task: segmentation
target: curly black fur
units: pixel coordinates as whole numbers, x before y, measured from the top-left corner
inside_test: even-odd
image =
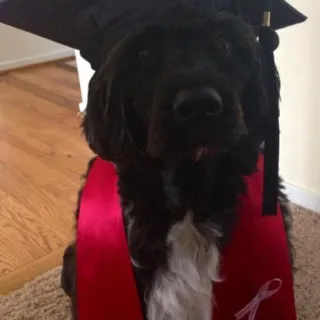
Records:
[[[114,47],[103,65],[95,74],[90,83],[87,109],[83,124],[84,132],[91,149],[103,158],[116,163],[119,176],[119,191],[127,227],[131,223],[129,245],[132,258],[140,267],[134,269],[143,308],[144,301],[156,270],[166,267],[168,250],[166,236],[170,227],[176,222],[182,219],[189,209],[193,210],[196,222],[214,226],[223,234],[218,246],[223,247],[227,242],[237,222],[236,206],[238,196],[247,190],[242,176],[255,172],[258,157],[261,149],[263,122],[268,110],[268,97],[264,78],[265,68],[263,52],[250,26],[234,15],[222,12],[201,18],[195,13],[171,28],[155,27],[124,39]],[[218,117],[200,120],[189,124],[178,122],[173,115],[173,102],[178,90],[204,86],[214,88],[222,95],[223,111]],[[75,304],[75,249],[74,245],[66,251],[62,285]],[[290,229],[290,216],[285,195],[282,191],[279,198],[288,234]],[[210,151],[198,159],[195,154],[203,147]],[[227,51],[221,46],[226,40],[229,46]]]

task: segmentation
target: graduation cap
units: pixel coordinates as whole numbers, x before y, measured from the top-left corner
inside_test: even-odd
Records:
[[[306,21],[305,16],[283,0],[153,0],[0,0],[0,22],[1,22],[71,47],[80,50],[81,55],[90,63],[93,69],[98,69],[103,58],[116,42],[141,28],[158,23],[162,26],[165,22],[162,13],[169,9],[176,9],[177,13],[181,8],[188,7],[202,8],[206,13],[215,10],[228,10],[240,15],[253,27],[266,54],[270,67],[267,75],[268,95],[270,110],[270,115],[265,124],[264,149],[264,183],[263,214],[273,214],[277,213],[278,187],[279,143],[279,117],[280,83],[275,64],[273,51],[279,46],[279,39],[275,30],[291,26]]]
[[[90,62],[95,69],[100,65],[94,61],[96,55],[94,50],[99,51],[102,42],[111,46],[116,41],[140,27],[158,22],[163,23],[162,13],[168,9],[194,6],[208,11],[222,8],[233,12],[236,8],[254,28],[258,32],[261,25],[264,12],[272,12],[270,23],[274,30],[290,26],[304,21],[306,17],[283,0],[0,0],[0,22],[4,23],[68,46],[80,50],[86,60]],[[86,55],[89,41],[91,48],[91,54]]]

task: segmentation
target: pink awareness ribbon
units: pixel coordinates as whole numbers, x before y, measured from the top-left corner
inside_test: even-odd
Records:
[[[248,320],[254,320],[260,304],[262,301],[272,296],[278,292],[282,286],[282,283],[281,279],[276,278],[269,281],[262,286],[257,294],[245,307],[235,314],[236,320],[239,320],[244,318],[244,316],[248,315]],[[277,285],[274,289],[270,290],[269,288],[271,284],[275,284]]]

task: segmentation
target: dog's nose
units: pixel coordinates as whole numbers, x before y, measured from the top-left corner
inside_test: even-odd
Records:
[[[174,114],[177,119],[184,121],[191,119],[195,117],[214,117],[220,114],[222,110],[222,99],[219,93],[214,88],[204,87],[193,89],[184,89],[179,91],[176,96],[174,102]]]

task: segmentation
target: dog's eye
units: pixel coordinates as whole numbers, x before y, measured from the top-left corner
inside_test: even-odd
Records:
[[[221,36],[216,39],[216,46],[221,54],[225,55],[226,56],[230,54],[232,49],[232,47],[231,42]]]
[[[150,63],[152,59],[152,55],[150,50],[143,50],[139,52],[140,61],[144,64],[146,64]]]

